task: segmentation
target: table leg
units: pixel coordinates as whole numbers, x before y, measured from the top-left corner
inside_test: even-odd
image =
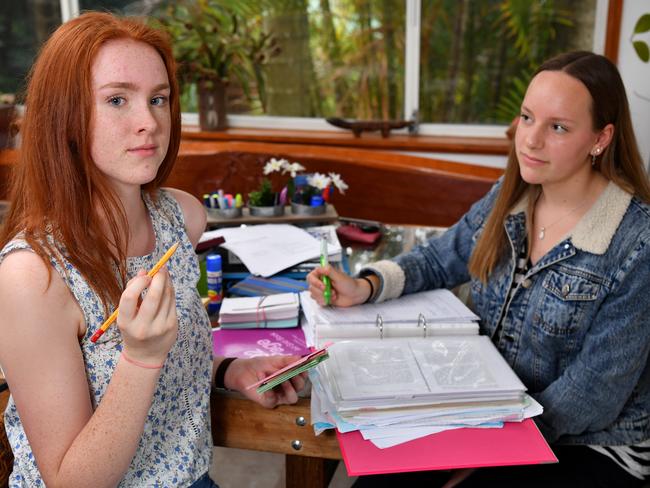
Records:
[[[292,455],[286,454],[286,461],[285,469],[286,477],[286,488],[327,488],[332,477],[338,465],[338,461],[334,460],[312,457]]]

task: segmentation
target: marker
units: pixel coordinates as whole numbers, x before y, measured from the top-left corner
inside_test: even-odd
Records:
[[[331,305],[331,281],[329,276],[323,275],[322,280],[325,285],[325,289],[323,293],[325,301],[325,305]],[[320,263],[321,267],[326,267],[328,264],[328,257],[327,242],[326,238],[321,238],[321,250]]]
[[[158,271],[166,264],[169,259],[174,253],[178,247],[180,243],[176,242],[167,251],[161,258],[153,267],[147,274],[149,277],[153,278]],[[90,340],[94,343],[98,340],[116,319],[118,315],[119,306],[109,317],[102,325],[93,335]]]

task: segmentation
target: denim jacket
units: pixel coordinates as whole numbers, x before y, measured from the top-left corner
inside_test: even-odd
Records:
[[[361,273],[377,273],[382,284],[377,301],[427,289],[454,287],[471,280],[471,306],[480,319],[481,333],[492,337],[498,349],[534,397],[544,406],[544,413],[535,419],[548,441],[567,444],[632,445],[650,438],[650,372],[648,365],[650,340],[650,207],[610,182],[597,201],[568,235],[528,270],[510,298],[517,253],[527,240],[526,220],[527,194],[511,211],[504,223],[511,247],[508,257],[498,264],[486,284],[470,277],[467,264],[500,188],[500,182],[445,234],[390,261],[381,261],[364,268]],[[500,334],[494,334],[500,321],[502,329]]]

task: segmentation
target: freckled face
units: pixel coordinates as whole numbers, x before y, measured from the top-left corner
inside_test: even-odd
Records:
[[[162,59],[155,49],[147,44],[127,39],[111,40],[100,48],[92,66],[92,80],[94,109],[91,132],[91,153],[94,163],[109,179],[116,188],[138,186],[145,184],[153,180],[167,152],[170,138],[171,119],[169,103],[170,90],[168,76]]]
[[[515,137],[516,152],[523,181],[533,184],[545,184],[565,182],[591,171],[590,156],[599,135],[593,130],[591,113],[592,99],[586,87],[577,79],[561,71],[541,71],[530,83],[524,99]]]

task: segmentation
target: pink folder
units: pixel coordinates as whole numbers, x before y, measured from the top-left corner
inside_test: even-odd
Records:
[[[213,329],[213,352],[215,356],[234,357],[244,357],[248,358],[261,356],[280,355],[297,355],[302,356],[312,352],[306,345],[304,334],[300,327],[282,329]]]
[[[558,462],[555,456],[532,419],[527,419],[522,422],[506,422],[503,428],[465,428],[448,431],[431,435],[389,448],[380,449],[364,439],[358,431],[342,434],[337,431],[337,436],[342,454],[349,476],[354,476],[402,472],[533,464]]]

